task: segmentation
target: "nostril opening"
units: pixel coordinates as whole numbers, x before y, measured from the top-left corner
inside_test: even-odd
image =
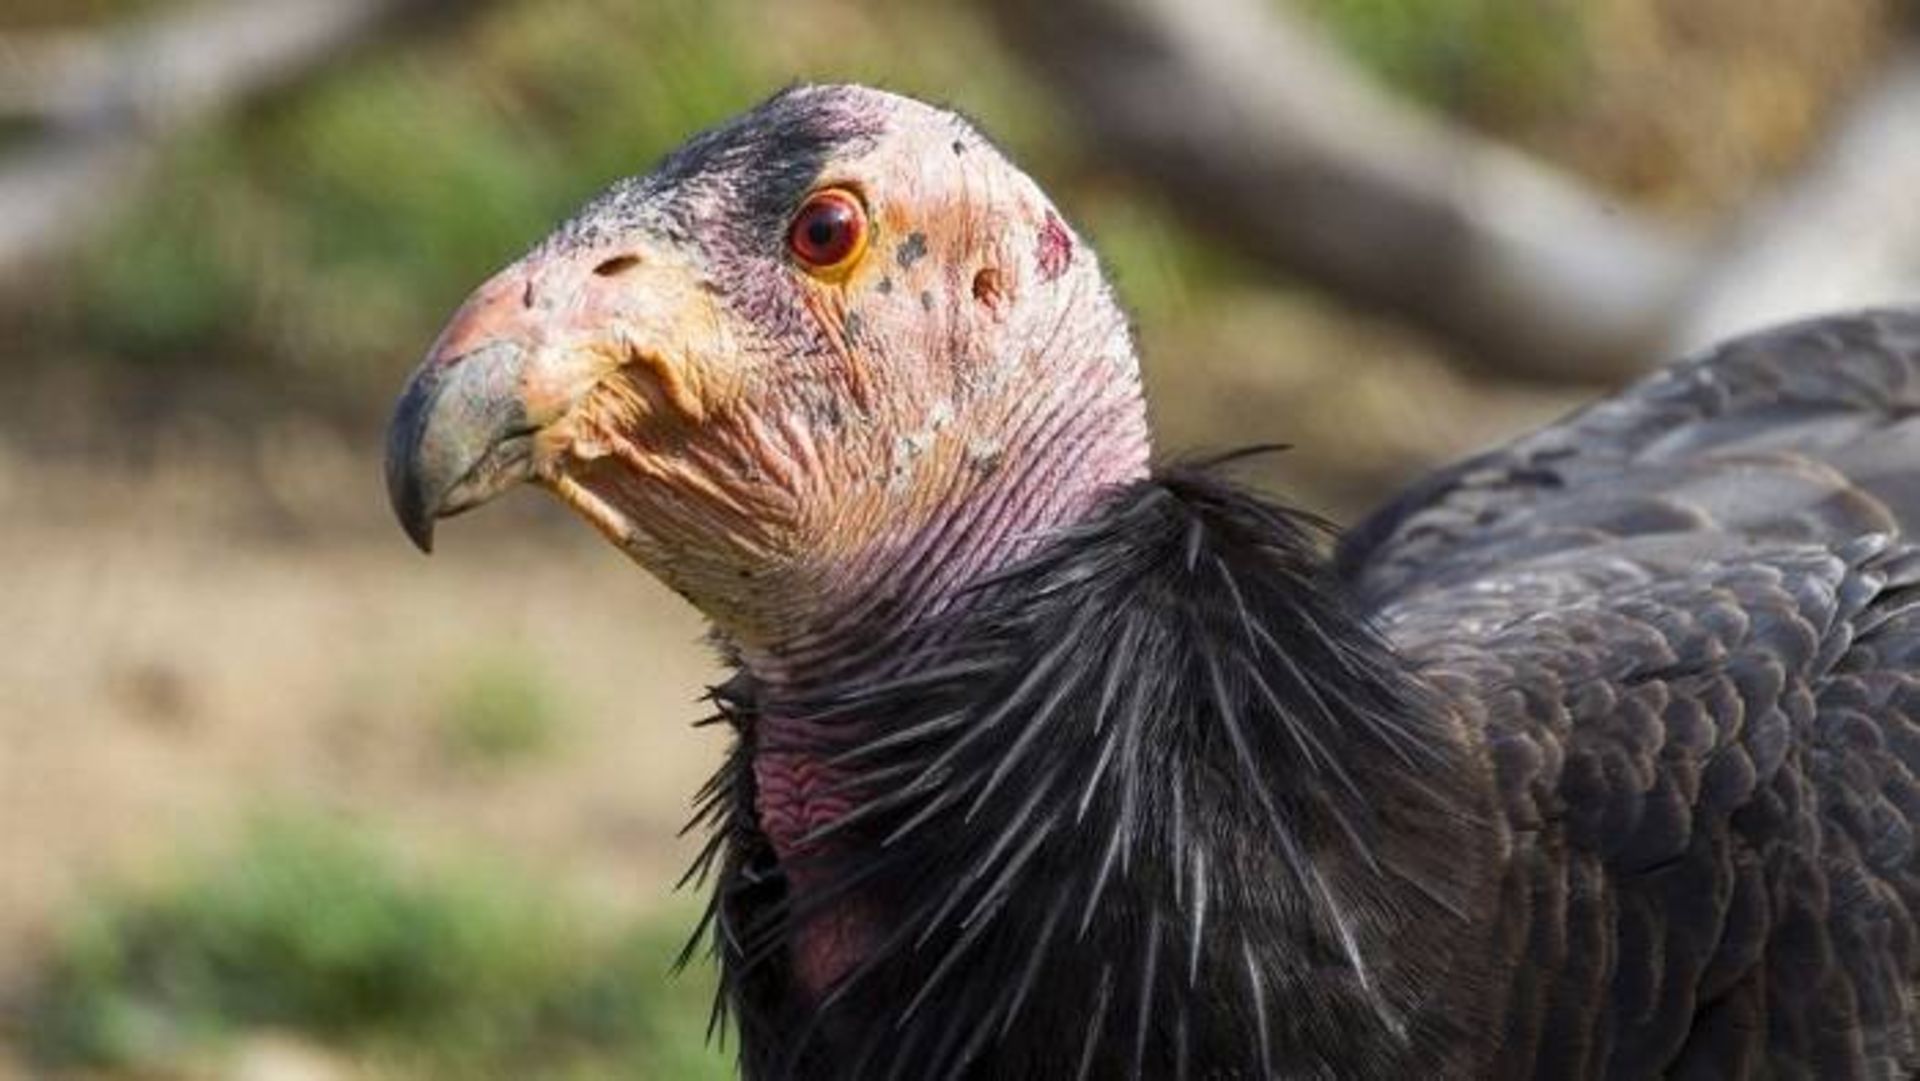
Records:
[[[611,277],[619,275],[639,265],[640,261],[638,256],[627,254],[608,258],[594,267],[593,274],[602,277]]]

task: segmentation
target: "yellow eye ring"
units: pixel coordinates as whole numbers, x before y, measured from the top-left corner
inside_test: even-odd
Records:
[[[844,276],[866,251],[870,233],[865,207],[853,193],[843,188],[825,188],[810,195],[795,214],[788,228],[787,241],[790,254],[803,268],[816,277],[831,279]]]

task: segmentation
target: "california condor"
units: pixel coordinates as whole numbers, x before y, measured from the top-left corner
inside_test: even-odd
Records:
[[[1134,344],[1094,254],[1035,184],[954,113],[858,86],[798,87],[691,141],[648,175],[619,183],[467,300],[404,392],[389,434],[387,483],[401,523],[424,549],[436,521],[531,479],[707,614],[737,676],[713,692],[738,741],[700,803],[713,889],[708,928],[748,1079],[1898,1078],[1915,1070],[1920,732],[1920,551],[1909,542],[1920,504],[1920,312],[1883,311],[1826,318],[1740,339],[1673,366],[1547,429],[1430,477],[1329,547],[1319,522],[1199,468],[1153,468]]]

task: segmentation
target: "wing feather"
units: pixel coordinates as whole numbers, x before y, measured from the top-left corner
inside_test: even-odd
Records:
[[[1801,1076],[1837,1079],[1908,1077],[1920,1062],[1914,991],[1920,961],[1920,625],[1920,533],[1920,311],[1875,311],[1804,323],[1743,338],[1673,367],[1557,425],[1435,475],[1348,535],[1339,552],[1341,572],[1397,647],[1438,685],[1477,705],[1516,842],[1504,918],[1513,922],[1508,1037],[1497,1075],[1536,1078]]]

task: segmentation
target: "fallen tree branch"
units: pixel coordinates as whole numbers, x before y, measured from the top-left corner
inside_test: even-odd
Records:
[[[17,275],[41,259],[73,246],[114,202],[125,197],[151,161],[153,148],[176,131],[298,80],[407,17],[474,7],[449,0],[231,0],[201,5],[95,34],[0,37],[0,53],[9,74],[0,79],[0,114],[41,120],[45,132],[0,157],[0,277]]]
[[[1908,46],[1859,95],[1806,166],[1777,193],[1758,202],[1734,230],[1725,253],[1702,283],[1673,337],[1673,352],[1691,349],[1759,325],[1839,308],[1920,301],[1920,47]]]
[[[150,155],[146,141],[112,136],[76,134],[46,139],[30,151],[0,161],[0,281],[19,276],[42,257],[65,248],[84,236],[101,211],[126,193],[129,183],[146,169]]]
[[[1511,374],[1557,380],[1615,379],[1635,372],[1667,337],[1690,283],[1704,271],[1702,246],[1593,194],[1576,181],[1489,140],[1417,111],[1374,86],[1310,28],[1259,0],[993,0],[990,6],[1007,40],[1073,104],[1100,144],[1166,193],[1185,218],[1252,258],[1327,285],[1337,294],[1428,327],[1479,361]]]
[[[40,31],[27,34],[0,32],[0,118],[43,124],[60,123],[71,110],[66,99],[74,86],[106,78],[111,50],[101,33],[78,31]]]

